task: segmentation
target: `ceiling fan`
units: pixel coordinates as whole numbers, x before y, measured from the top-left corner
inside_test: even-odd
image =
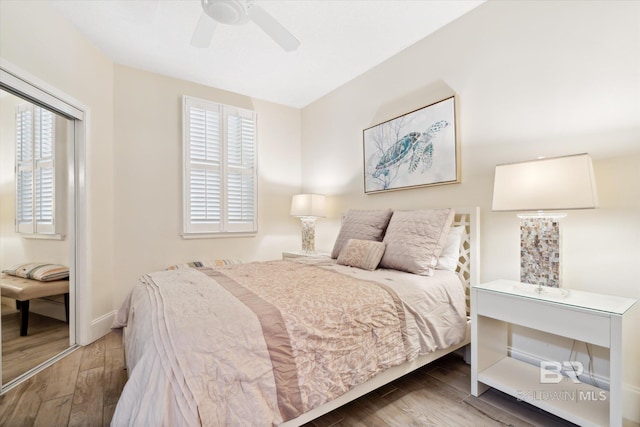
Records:
[[[287,52],[296,50],[300,43],[291,33],[266,11],[252,0],[201,0],[202,12],[192,36],[191,43],[194,47],[205,48],[209,47],[217,24],[240,25],[252,21],[256,24],[279,45]]]

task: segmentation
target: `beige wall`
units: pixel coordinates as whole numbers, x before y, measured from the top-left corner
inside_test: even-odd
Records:
[[[640,2],[498,2],[488,2],[406,50],[303,109],[302,190],[328,194],[330,216],[317,224],[317,247],[330,251],[339,228],[339,214],[350,208],[392,207],[402,209],[429,207],[481,206],[481,280],[519,279],[519,221],[513,213],[492,213],[491,206],[494,166],[499,163],[532,159],[536,157],[588,152],[593,156],[601,207],[595,210],[571,212],[564,222],[564,280],[567,287],[640,299],[640,288],[634,267],[640,258]],[[367,195],[363,192],[362,130],[450,95],[457,94],[462,163],[462,184],[451,185]],[[568,361],[570,344],[562,339],[558,346],[545,346],[537,335],[520,330],[512,336],[512,345],[520,352]],[[627,417],[640,421],[640,368],[636,363],[625,366],[635,405],[627,407]],[[629,360],[640,361],[640,341],[630,330],[624,347]],[[607,372],[608,361],[596,359],[596,373]],[[640,310],[636,310],[633,324],[640,322]]]
[[[299,247],[299,222],[288,215],[290,196],[300,189],[300,110],[281,106],[232,93],[115,65],[81,35],[46,2],[1,1],[0,5],[1,29],[0,37],[2,58],[77,100],[88,108],[86,152],[88,234],[81,236],[88,243],[88,274],[91,293],[91,321],[94,327],[91,339],[95,339],[110,326],[110,317],[141,274],[175,263],[214,258],[238,258],[249,260],[280,258],[282,250]],[[255,238],[185,240],[181,238],[181,98],[184,94],[251,109],[258,112],[259,207],[259,232]]]
[[[91,308],[91,319],[95,321],[113,310],[114,259],[113,232],[114,206],[113,195],[113,63],[54,11],[49,3],[38,1],[1,1],[0,6],[0,53],[4,59],[40,80],[73,98],[88,108],[87,120],[86,150],[87,228],[90,233],[79,237],[86,240],[88,264],[87,268],[91,291],[91,301],[78,301],[78,304],[89,304]]]
[[[263,260],[280,258],[283,250],[299,244],[295,238],[299,225],[289,214],[290,196],[300,190],[300,110],[281,106],[225,91],[117,65],[115,69],[115,192],[114,207],[116,212],[114,226],[117,270],[115,280],[117,284],[115,299],[121,301],[140,275],[177,263],[218,258],[237,258],[245,260]],[[184,239],[179,235],[182,231],[182,95],[196,97],[256,111],[258,116],[258,165],[259,171],[258,192],[258,234],[254,237],[232,238]]]

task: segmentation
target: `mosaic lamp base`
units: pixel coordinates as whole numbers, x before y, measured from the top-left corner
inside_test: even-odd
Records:
[[[543,291],[543,286],[557,288],[561,286],[562,271],[561,266],[561,220],[566,214],[556,214],[552,215],[542,214],[535,215],[519,215],[521,222],[520,228],[521,232],[520,247],[521,254],[520,261],[520,282],[538,285],[539,292]]]
[[[301,217],[302,226],[301,245],[301,250],[306,253],[311,253],[315,252],[315,224],[316,218]]]

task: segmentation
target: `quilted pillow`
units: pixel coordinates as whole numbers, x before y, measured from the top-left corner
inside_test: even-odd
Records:
[[[411,211],[395,211],[389,223],[384,239],[386,249],[379,267],[399,270],[421,275],[432,276],[440,254],[445,244],[449,230],[454,218],[454,209],[427,209]]]
[[[334,259],[338,257],[343,247],[349,239],[353,239],[377,241],[382,241],[383,236],[392,214],[391,208],[383,210],[351,210],[347,211],[338,236],[334,245],[331,255]]]
[[[23,263],[15,266],[10,269],[3,270],[2,272],[6,274],[23,278],[41,281],[45,282],[50,281],[54,281],[66,279],[69,277],[69,268],[62,265],[46,263]]]
[[[172,270],[188,268],[209,267],[213,268],[228,265],[241,264],[243,260],[231,259],[216,259],[208,261],[195,261],[181,264],[177,264],[169,266],[166,270]]]
[[[337,259],[338,264],[350,266],[368,270],[375,270],[377,267],[385,251],[385,243],[369,240],[349,239],[341,251]]]
[[[440,255],[435,269],[439,269],[451,271],[455,271],[457,267],[460,255],[460,247],[465,228],[464,226],[451,227],[451,228],[448,234],[446,242]]]

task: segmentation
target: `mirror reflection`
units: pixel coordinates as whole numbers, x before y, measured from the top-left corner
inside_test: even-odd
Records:
[[[68,171],[72,148],[73,122],[66,118],[5,91],[0,91],[0,223],[1,313],[2,385],[6,384],[70,347],[69,318],[69,262],[72,244],[66,236],[68,217],[67,213],[69,180]]]

